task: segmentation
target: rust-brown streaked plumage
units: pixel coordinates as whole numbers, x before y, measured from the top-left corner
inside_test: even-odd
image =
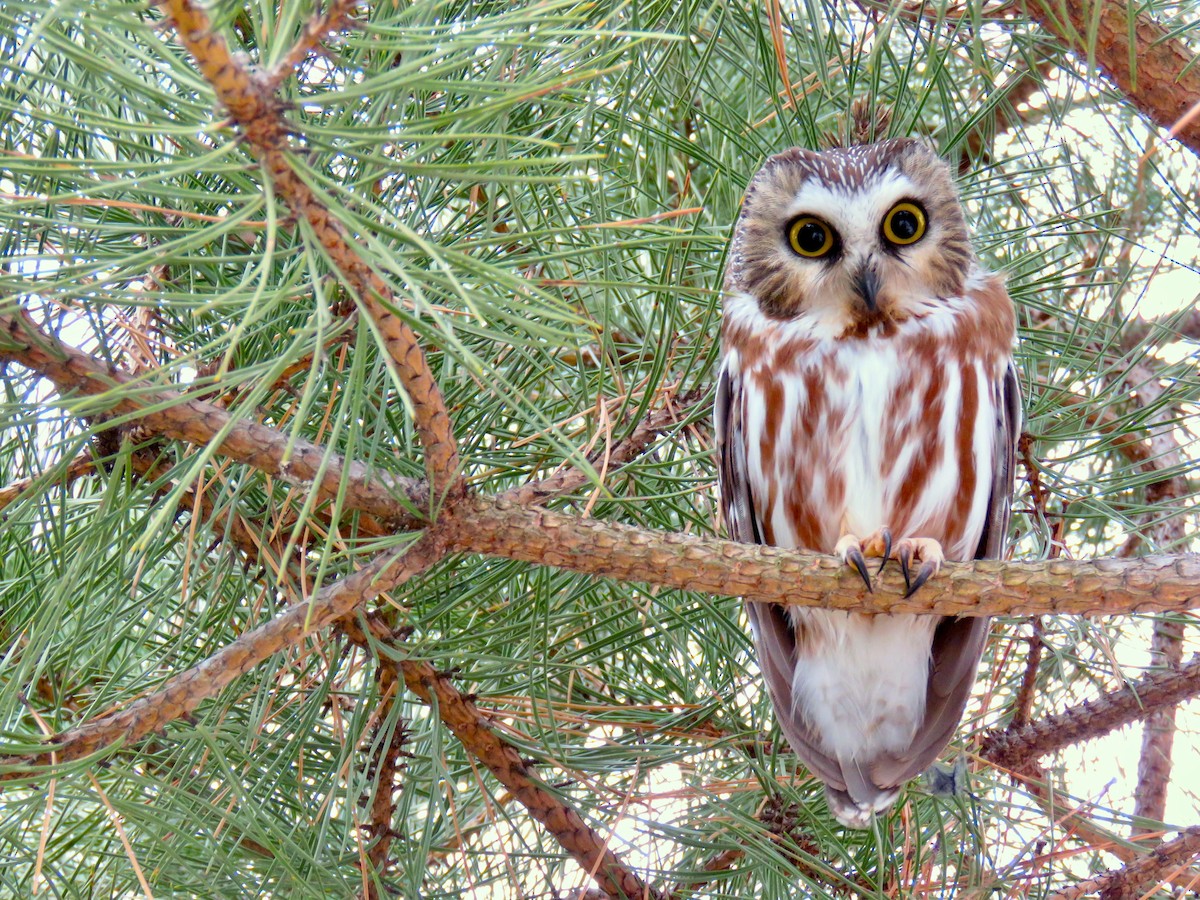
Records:
[[[794,148],[771,158],[752,180],[737,224],[725,283],[724,355],[716,408],[722,506],[730,533],[737,540],[839,553],[868,578],[864,556],[896,557],[915,589],[936,571],[942,559],[995,558],[1005,551],[1020,400],[1011,358],[1016,316],[1001,279],[979,268],[949,170],[923,143],[903,139],[818,153]],[[967,700],[987,634],[988,620],[913,616],[873,616],[749,603],[760,663],[781,726],[795,752],[826,785],[832,812],[847,826],[862,827],[893,803],[902,784],[931,764],[952,735]]]

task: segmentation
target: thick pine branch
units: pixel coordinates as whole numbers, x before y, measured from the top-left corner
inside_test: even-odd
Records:
[[[454,549],[550,566],[586,574],[652,585],[784,604],[873,613],[916,613],[973,616],[1046,613],[1105,614],[1191,609],[1200,606],[1200,556],[1154,556],[1136,560],[1101,559],[1092,561],[1054,560],[1039,562],[978,561],[948,564],[911,598],[903,599],[904,587],[900,572],[890,570],[879,579],[875,593],[866,593],[860,578],[836,557],[644,529],[576,517],[490,498],[476,498],[465,503],[446,533]]]
[[[392,476],[354,461],[348,462],[329,449],[263,425],[235,417],[219,406],[166,389],[106,364],[65,343],[37,325],[27,313],[20,311],[0,316],[0,361],[17,363],[50,380],[63,398],[81,394],[95,398],[87,411],[92,415],[124,415],[136,418],[136,425],[145,432],[204,447],[218,440],[217,452],[294,485],[317,490],[320,499],[334,499],[344,484],[343,506],[386,520],[398,531],[421,524],[411,511],[428,505],[428,493],[422,482]]]
[[[949,564],[911,599],[903,599],[902,578],[893,566],[879,581],[882,590],[865,594],[860,579],[835,557],[605,523],[522,505],[502,497],[464,499],[445,526],[453,550],[512,559],[656,586],[744,597],[751,600],[869,612],[904,612],[976,616],[1053,613],[1097,615],[1200,609],[1200,557],[1190,555],[1084,561],[1003,562],[991,560]],[[132,376],[115,370],[54,338],[22,314],[0,315],[0,360],[15,361],[50,379],[64,397],[78,391],[99,397],[95,410],[121,413],[145,432],[204,446],[219,440],[218,453],[301,486],[322,470],[321,496],[336,496],[339,477],[345,481],[344,509],[359,509],[407,529],[415,525],[410,506],[428,495],[419,481],[383,479],[358,462],[346,461],[328,449],[262,425],[235,418],[217,406],[163,389],[113,390],[135,384]]]
[[[1178,128],[1175,136],[1194,152],[1200,153],[1200,117],[1193,115],[1189,121],[1182,121],[1200,102],[1200,67],[1194,66],[1195,54],[1186,43],[1152,20],[1149,15],[1132,10],[1122,0],[1095,0],[1091,4],[1078,0],[1027,0],[1025,7],[1028,14],[1080,56],[1094,60],[1101,70],[1145,116],[1164,129]],[[1094,43],[1088,40],[1094,26]]]
[[[1049,900],[1076,900],[1096,894],[1102,900],[1135,900],[1148,895],[1146,889],[1152,885],[1175,878],[1200,856],[1200,826],[1183,830],[1178,838],[1162,844],[1152,852],[1120,869],[1113,870],[1050,895]],[[1189,878],[1190,885],[1194,886],[1195,882]]]

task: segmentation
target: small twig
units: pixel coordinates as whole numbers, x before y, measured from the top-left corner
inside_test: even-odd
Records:
[[[399,776],[404,768],[403,757],[408,755],[404,749],[407,734],[403,721],[397,721],[388,740],[381,740],[377,753],[370,761],[369,770],[374,786],[369,822],[367,828],[370,840],[367,856],[375,872],[381,874],[386,872],[390,863],[390,849],[396,833],[393,828],[396,809],[396,789]],[[403,682],[403,675],[399,664],[387,655],[375,654],[377,691],[380,699],[376,714],[379,728],[384,727],[401,693]],[[391,643],[399,638],[378,616],[372,616],[369,621],[386,632],[379,636]],[[366,893],[367,900],[380,900],[380,896],[368,872],[363,874],[369,884]],[[358,628],[346,632],[364,648],[369,649],[369,643]]]
[[[654,441],[663,432],[679,422],[687,419],[700,403],[699,391],[692,391],[677,398],[666,407],[649,412],[628,435],[617,443],[608,454],[608,472],[611,473],[637,459]],[[578,469],[563,469],[549,477],[517,487],[498,495],[498,500],[512,501],[524,506],[540,504],[551,498],[564,495],[580,488],[590,481],[589,475]],[[592,466],[603,461],[605,453],[600,451],[589,455],[588,461]]]
[[[121,818],[98,781],[90,771],[86,775],[100,799],[107,812],[108,817],[116,832],[141,888],[144,896],[148,900],[153,900],[153,894],[145,875],[143,869],[138,860],[123,824]]]
[[[1014,703],[1014,712],[1010,727],[1019,728],[1029,724],[1031,711],[1043,649],[1043,625],[1042,616],[1030,617],[1031,633],[1026,659],[1026,666],[1021,685]]]
[[[327,8],[314,13],[307,22],[299,38],[286,54],[270,71],[266,79],[266,87],[275,92],[311,54],[322,52],[321,43],[335,33],[354,27],[355,23],[352,17],[361,0],[331,0]]]
[[[85,449],[78,454],[68,465],[55,482],[64,481],[68,484],[78,478],[93,471],[95,467],[95,462],[90,450]],[[43,480],[44,476],[37,476],[12,483],[0,490],[0,510],[3,510],[39,482]]]
[[[740,848],[730,848],[713,853],[699,868],[707,877],[695,878],[685,881],[679,881],[671,890],[671,898],[678,898],[695,892],[708,885],[712,880],[712,876],[730,870],[745,857],[745,851]]]

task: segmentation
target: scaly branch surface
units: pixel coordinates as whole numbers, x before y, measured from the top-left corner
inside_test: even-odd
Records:
[[[65,343],[38,326],[26,312],[0,314],[0,361],[13,361],[49,379],[64,398],[81,393],[97,399],[92,414],[104,412],[136,416],[136,424],[149,433],[205,447],[216,439],[219,453],[292,484],[316,489],[322,499],[332,499],[345,482],[345,505],[384,519],[399,531],[420,524],[411,514],[427,496],[422,483],[369,470],[357,461],[348,462],[329,449],[260,424],[231,416],[227,411],[211,403],[162,388],[108,365]],[[407,504],[398,502],[396,496],[406,497]]]
[[[461,490],[458,453],[448,409],[414,332],[398,315],[399,302],[389,286],[364,260],[347,236],[344,227],[292,167],[293,156],[287,139],[294,128],[283,118],[283,105],[272,89],[272,78],[257,72],[231,53],[225,38],[215,33],[206,12],[190,0],[165,0],[163,7],[169,11],[180,38],[270,176],[276,192],[291,209],[303,216],[332,262],[371,317],[413,407],[414,421],[426,454],[426,466],[435,502]]]
[[[1085,740],[1100,736],[1146,716],[1150,710],[1176,704],[1200,692],[1200,653],[1175,671],[1155,672],[1132,684],[1059,714],[1047,717],[1033,724],[992,733],[983,742],[981,756],[996,765],[1017,771],[1044,755]]]
[[[1186,44],[1144,13],[1137,13],[1121,0],[1086,3],[1081,0],[1027,0],[1024,6],[1028,14],[1081,57],[1094,60],[1104,74],[1111,79],[1139,110],[1160,127],[1170,129],[1182,120],[1200,101],[1200,68],[1194,65],[1195,55]],[[1178,129],[1176,137],[1194,152],[1200,153],[1200,117],[1195,117]],[[1095,40],[1090,53],[1088,37],[1095,26]]]
[[[244,635],[195,666],[168,679],[162,687],[119,710],[57,735],[53,744],[37,754],[0,759],[0,780],[31,777],[30,765],[42,761],[48,762],[53,753],[59,763],[76,760],[117,742],[129,744],[194,712],[201,702],[220,693],[232,681],[275,654],[291,646],[354,610],[359,604],[410,579],[439,561],[446,553],[435,532],[429,532],[405,550],[385,552],[353,574],[318,591],[308,603],[298,604]]]
[[[454,550],[512,559],[622,580],[769,602],[873,613],[932,613],[968,616],[1046,613],[1092,614],[1196,608],[1200,603],[1200,556],[1154,556],[1136,560],[1103,559],[1091,561],[1054,560],[1032,563],[989,561],[949,563],[914,596],[903,600],[903,579],[897,571],[884,574],[875,593],[865,593],[860,579],[836,557],[671,533],[658,533],[624,525],[588,520],[492,498],[471,498],[446,533]]]
[[[1200,827],[1192,827],[1183,831],[1178,838],[1164,843],[1146,855],[1120,869],[1111,870],[1095,878],[1086,880],[1051,895],[1047,900],[1075,900],[1097,894],[1101,900],[1135,900],[1145,895],[1147,887],[1176,876],[1200,855]]]
[[[585,823],[575,810],[554,796],[530,770],[514,747],[498,737],[473,702],[462,694],[442,675],[427,663],[406,659],[402,664],[406,684],[412,692],[436,709],[439,716],[466,748],[484,762],[496,777],[529,811],[533,817],[547,827],[584,870],[590,873],[604,892],[612,897],[655,898],[659,894],[640,880],[608,849],[605,840]]]

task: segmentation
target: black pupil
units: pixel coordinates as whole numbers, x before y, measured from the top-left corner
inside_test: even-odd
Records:
[[[917,217],[912,211],[902,210],[893,214],[891,226],[893,233],[898,240],[910,240],[916,236],[919,225]]]
[[[826,242],[826,232],[824,226],[811,221],[804,224],[797,230],[796,237],[798,246],[803,252],[815,253],[821,250]]]

